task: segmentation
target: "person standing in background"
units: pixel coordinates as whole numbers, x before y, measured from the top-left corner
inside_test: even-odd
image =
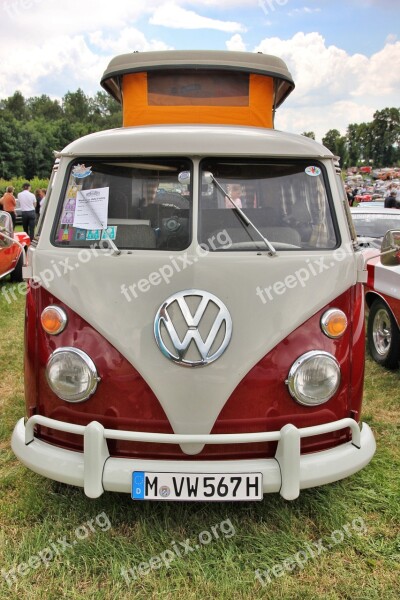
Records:
[[[28,234],[31,240],[33,240],[36,220],[35,206],[36,208],[36,199],[34,194],[30,190],[31,187],[29,183],[23,183],[23,191],[18,194],[18,200],[19,200],[22,217],[22,222],[24,231]]]
[[[13,194],[14,189],[11,185],[6,188],[6,193],[0,199],[0,205],[4,211],[8,212],[11,216],[13,224],[13,228],[15,228],[16,220],[16,214],[15,210],[16,206],[16,200]]]
[[[43,209],[44,209],[47,192],[47,190],[46,188],[42,188],[42,197],[40,201],[40,214],[41,214]]]
[[[35,209],[36,217],[36,223],[37,223],[39,219],[40,213],[41,202],[44,196],[43,191],[43,190],[39,188],[35,190],[36,205]]]

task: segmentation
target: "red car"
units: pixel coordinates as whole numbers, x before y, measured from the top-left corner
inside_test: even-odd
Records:
[[[387,254],[380,257],[372,258],[374,251],[370,250],[365,255],[370,257],[368,264],[368,281],[366,287],[366,302],[369,309],[368,330],[368,344],[371,356],[379,364],[390,369],[398,369],[400,357],[400,250],[393,250],[392,254]],[[387,233],[382,243],[382,251],[386,251],[389,247],[400,246],[400,231],[392,230]]]
[[[11,281],[22,281],[23,251],[26,247],[30,245],[30,238],[26,233],[22,232],[14,233],[11,216],[6,212],[0,210],[0,279],[11,273]]]
[[[373,199],[373,194],[371,193],[367,193],[363,194],[357,194],[355,197],[355,201],[359,203],[366,202],[371,202]]]

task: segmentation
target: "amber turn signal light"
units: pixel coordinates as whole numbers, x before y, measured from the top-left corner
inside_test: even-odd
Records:
[[[321,320],[321,327],[324,334],[331,338],[338,338],[342,336],[346,330],[348,322],[345,314],[342,310],[338,309],[330,309],[323,314]]]
[[[67,324],[67,316],[65,311],[61,308],[54,305],[46,307],[42,312],[41,317],[41,323],[43,328],[45,332],[51,335],[57,335],[62,332],[65,328]]]

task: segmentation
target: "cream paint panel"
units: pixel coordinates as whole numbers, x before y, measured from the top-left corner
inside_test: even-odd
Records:
[[[121,156],[131,156],[136,153],[146,155],[207,156],[211,155],[251,156],[276,157],[280,156],[305,157],[333,157],[332,153],[322,145],[307,137],[263,128],[250,127],[191,125],[167,125],[163,126],[130,127],[104,131],[88,135],[73,142],[62,151],[62,156],[75,156],[79,155],[96,156],[116,155]]]
[[[198,258],[197,262],[173,276],[169,285],[163,282],[128,302],[121,292],[121,285],[131,285],[170,262],[169,256],[176,256],[181,253],[149,253],[137,251],[133,254],[117,256],[100,256],[53,280],[49,285],[49,291],[85,319],[119,350],[141,374],[156,394],[176,433],[209,433],[218,415],[229,396],[246,373],[268,352],[292,331],[327,303],[355,283],[354,256],[350,254],[340,261],[334,260],[333,253],[325,253],[324,262],[329,268],[320,273],[317,262],[323,255],[282,252],[273,258],[263,255],[236,253],[219,253],[200,258],[194,253],[188,255],[190,260]],[[230,311],[233,323],[232,339],[225,353],[211,365],[194,369],[180,367],[164,357],[156,345],[153,333],[154,317],[162,302],[177,291],[194,288],[209,291],[221,299]],[[34,274],[38,275],[68,257],[71,265],[78,264],[78,251],[70,249],[53,249],[34,253]],[[295,275],[299,269],[310,272],[308,281],[295,284],[290,280],[293,287],[279,294],[270,291],[272,301],[265,295],[265,305],[256,293],[257,287],[264,288],[284,281],[286,276]],[[312,274],[310,264],[316,273]]]

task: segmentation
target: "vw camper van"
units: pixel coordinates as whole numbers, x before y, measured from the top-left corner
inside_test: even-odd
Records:
[[[112,59],[102,78],[102,85],[123,107],[123,127],[82,137],[59,152],[46,203],[24,272],[29,285],[26,308],[25,351],[26,418],[18,421],[11,440],[14,453],[28,468],[45,477],[83,488],[86,495],[97,499],[104,491],[129,492],[133,500],[252,501],[274,491],[289,501],[298,497],[300,490],[344,479],[366,466],[376,450],[373,432],[361,419],[365,341],[363,282],[367,279],[335,157],[324,147],[309,138],[274,130],[275,112],[295,87],[287,65],[277,57],[256,53],[213,51],[165,51],[126,54]]]

